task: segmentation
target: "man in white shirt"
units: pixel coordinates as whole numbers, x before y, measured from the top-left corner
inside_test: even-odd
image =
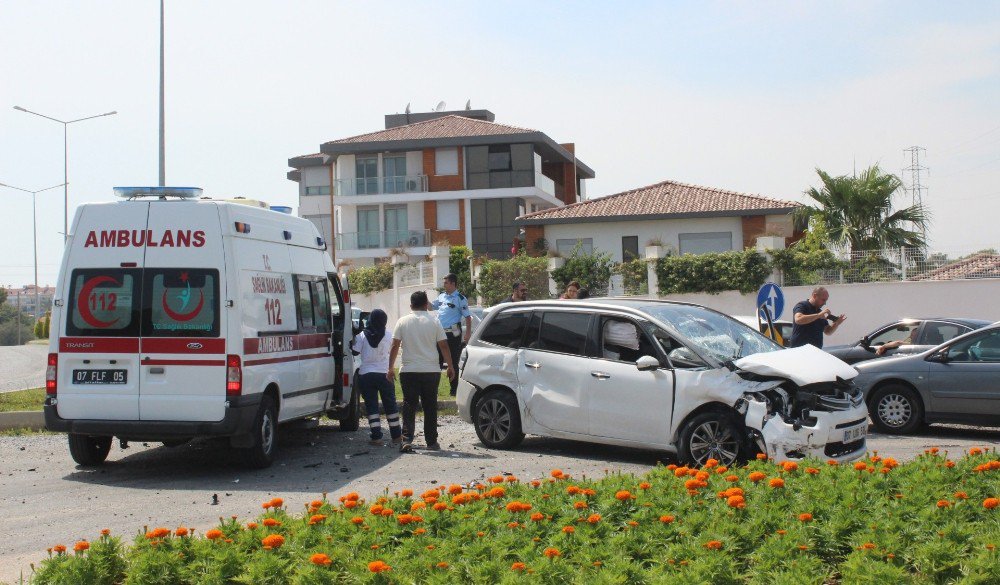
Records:
[[[412,444],[415,432],[415,413],[420,403],[424,413],[424,433],[428,450],[440,450],[437,434],[437,400],[441,366],[438,356],[450,356],[444,330],[435,318],[428,313],[429,301],[425,291],[413,292],[410,297],[411,313],[399,319],[393,330],[393,339],[389,359],[389,368],[386,375],[388,380],[394,381],[396,372],[394,366],[402,346],[400,377],[403,395],[403,424],[401,452],[412,452]],[[454,378],[456,374],[454,366],[449,359],[446,365],[449,378]]]

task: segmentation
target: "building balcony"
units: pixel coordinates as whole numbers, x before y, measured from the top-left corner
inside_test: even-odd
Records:
[[[430,235],[430,230],[392,230],[377,232],[358,232],[337,234],[335,244],[337,250],[386,250],[394,248],[419,248],[431,246]]]
[[[426,175],[408,175],[404,176],[340,179],[335,181],[334,196],[360,196],[393,194],[420,193],[428,192],[428,180]]]

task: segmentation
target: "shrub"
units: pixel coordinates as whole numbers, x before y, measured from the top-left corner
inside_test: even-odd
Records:
[[[392,288],[393,284],[393,266],[387,262],[368,267],[360,267],[352,269],[349,274],[349,281],[352,292],[363,295],[374,293]]]
[[[820,283],[824,278],[824,272],[840,271],[848,267],[849,263],[839,260],[830,250],[823,248],[811,249],[794,245],[788,249],[769,250],[773,267],[782,272],[784,285],[811,285]]]
[[[467,296],[474,297],[474,285],[473,287],[470,265],[470,261],[473,256],[472,250],[465,246],[451,246],[449,250],[449,272],[456,274],[458,280],[457,289]]]
[[[256,522],[227,519],[201,536],[164,528],[137,534],[130,547],[119,547],[117,537],[103,535],[78,553],[59,545],[40,564],[32,582],[38,585],[61,583],[586,583],[999,583],[1000,506],[996,499],[1000,466],[995,452],[978,452],[952,462],[933,449],[904,464],[874,456],[851,465],[807,459],[795,467],[758,459],[741,468],[660,466],[642,477],[613,473],[601,479],[573,478],[557,469],[546,479],[523,482],[508,477],[502,490],[483,485],[397,492],[366,503],[357,493],[312,501],[302,514],[292,514],[272,499]]]
[[[693,255],[671,256],[658,260],[656,267],[659,291],[662,295],[682,293],[702,292],[717,293],[729,290],[737,290],[744,293],[753,292],[766,282],[771,270],[767,257],[753,250],[738,252],[727,252]]]
[[[550,297],[548,287],[547,258],[533,257],[521,253],[508,260],[488,260],[481,265],[478,286],[478,291],[487,307],[498,303],[510,296],[512,284],[517,281],[524,282],[528,289],[530,299],[542,299]]]
[[[566,260],[563,266],[553,271],[551,275],[560,290],[564,290],[570,281],[578,281],[582,289],[588,289],[592,296],[606,296],[611,275],[615,264],[608,252],[596,252],[589,254],[582,253],[579,243]]]
[[[641,295],[648,294],[648,265],[646,261],[640,258],[620,263],[615,268],[615,273],[620,274],[623,278],[624,293],[627,295]]]

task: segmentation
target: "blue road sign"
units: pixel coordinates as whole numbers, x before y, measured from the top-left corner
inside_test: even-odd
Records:
[[[780,318],[784,308],[784,296],[779,286],[771,281],[761,286],[758,292],[756,300],[756,306],[761,315],[761,318],[766,320],[762,311],[760,310],[762,306],[767,306],[773,320]]]

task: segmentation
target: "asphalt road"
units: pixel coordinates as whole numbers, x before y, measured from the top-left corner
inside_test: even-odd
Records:
[[[0,346],[0,393],[44,386],[44,382],[48,349],[48,345],[38,344],[18,346]]]
[[[354,490],[368,498],[409,487],[421,492],[438,482],[468,483],[508,471],[523,480],[547,476],[554,467],[577,477],[619,472],[640,474],[669,459],[664,453],[531,437],[516,451],[493,451],[481,447],[472,428],[453,415],[441,420],[440,440],[445,449],[439,452],[422,451],[419,436],[415,455],[401,455],[394,448],[369,446],[365,427],[354,433],[339,433],[334,426],[282,431],[280,460],[269,469],[255,472],[242,469],[224,442],[195,442],[178,448],[133,443],[125,452],[114,446],[107,464],[100,469],[78,469],[70,458],[63,434],[0,438],[0,533],[9,536],[0,540],[0,582],[15,583],[21,570],[29,574],[28,564],[44,558],[47,547],[96,537],[102,527],[129,536],[148,526],[209,528],[222,516],[254,517],[261,511],[260,503],[278,495],[294,510],[326,491],[335,497]],[[935,445],[958,456],[971,447],[1000,447],[1000,431],[957,427],[931,427],[921,435],[912,437],[869,435],[869,448],[904,461],[912,458]]]

